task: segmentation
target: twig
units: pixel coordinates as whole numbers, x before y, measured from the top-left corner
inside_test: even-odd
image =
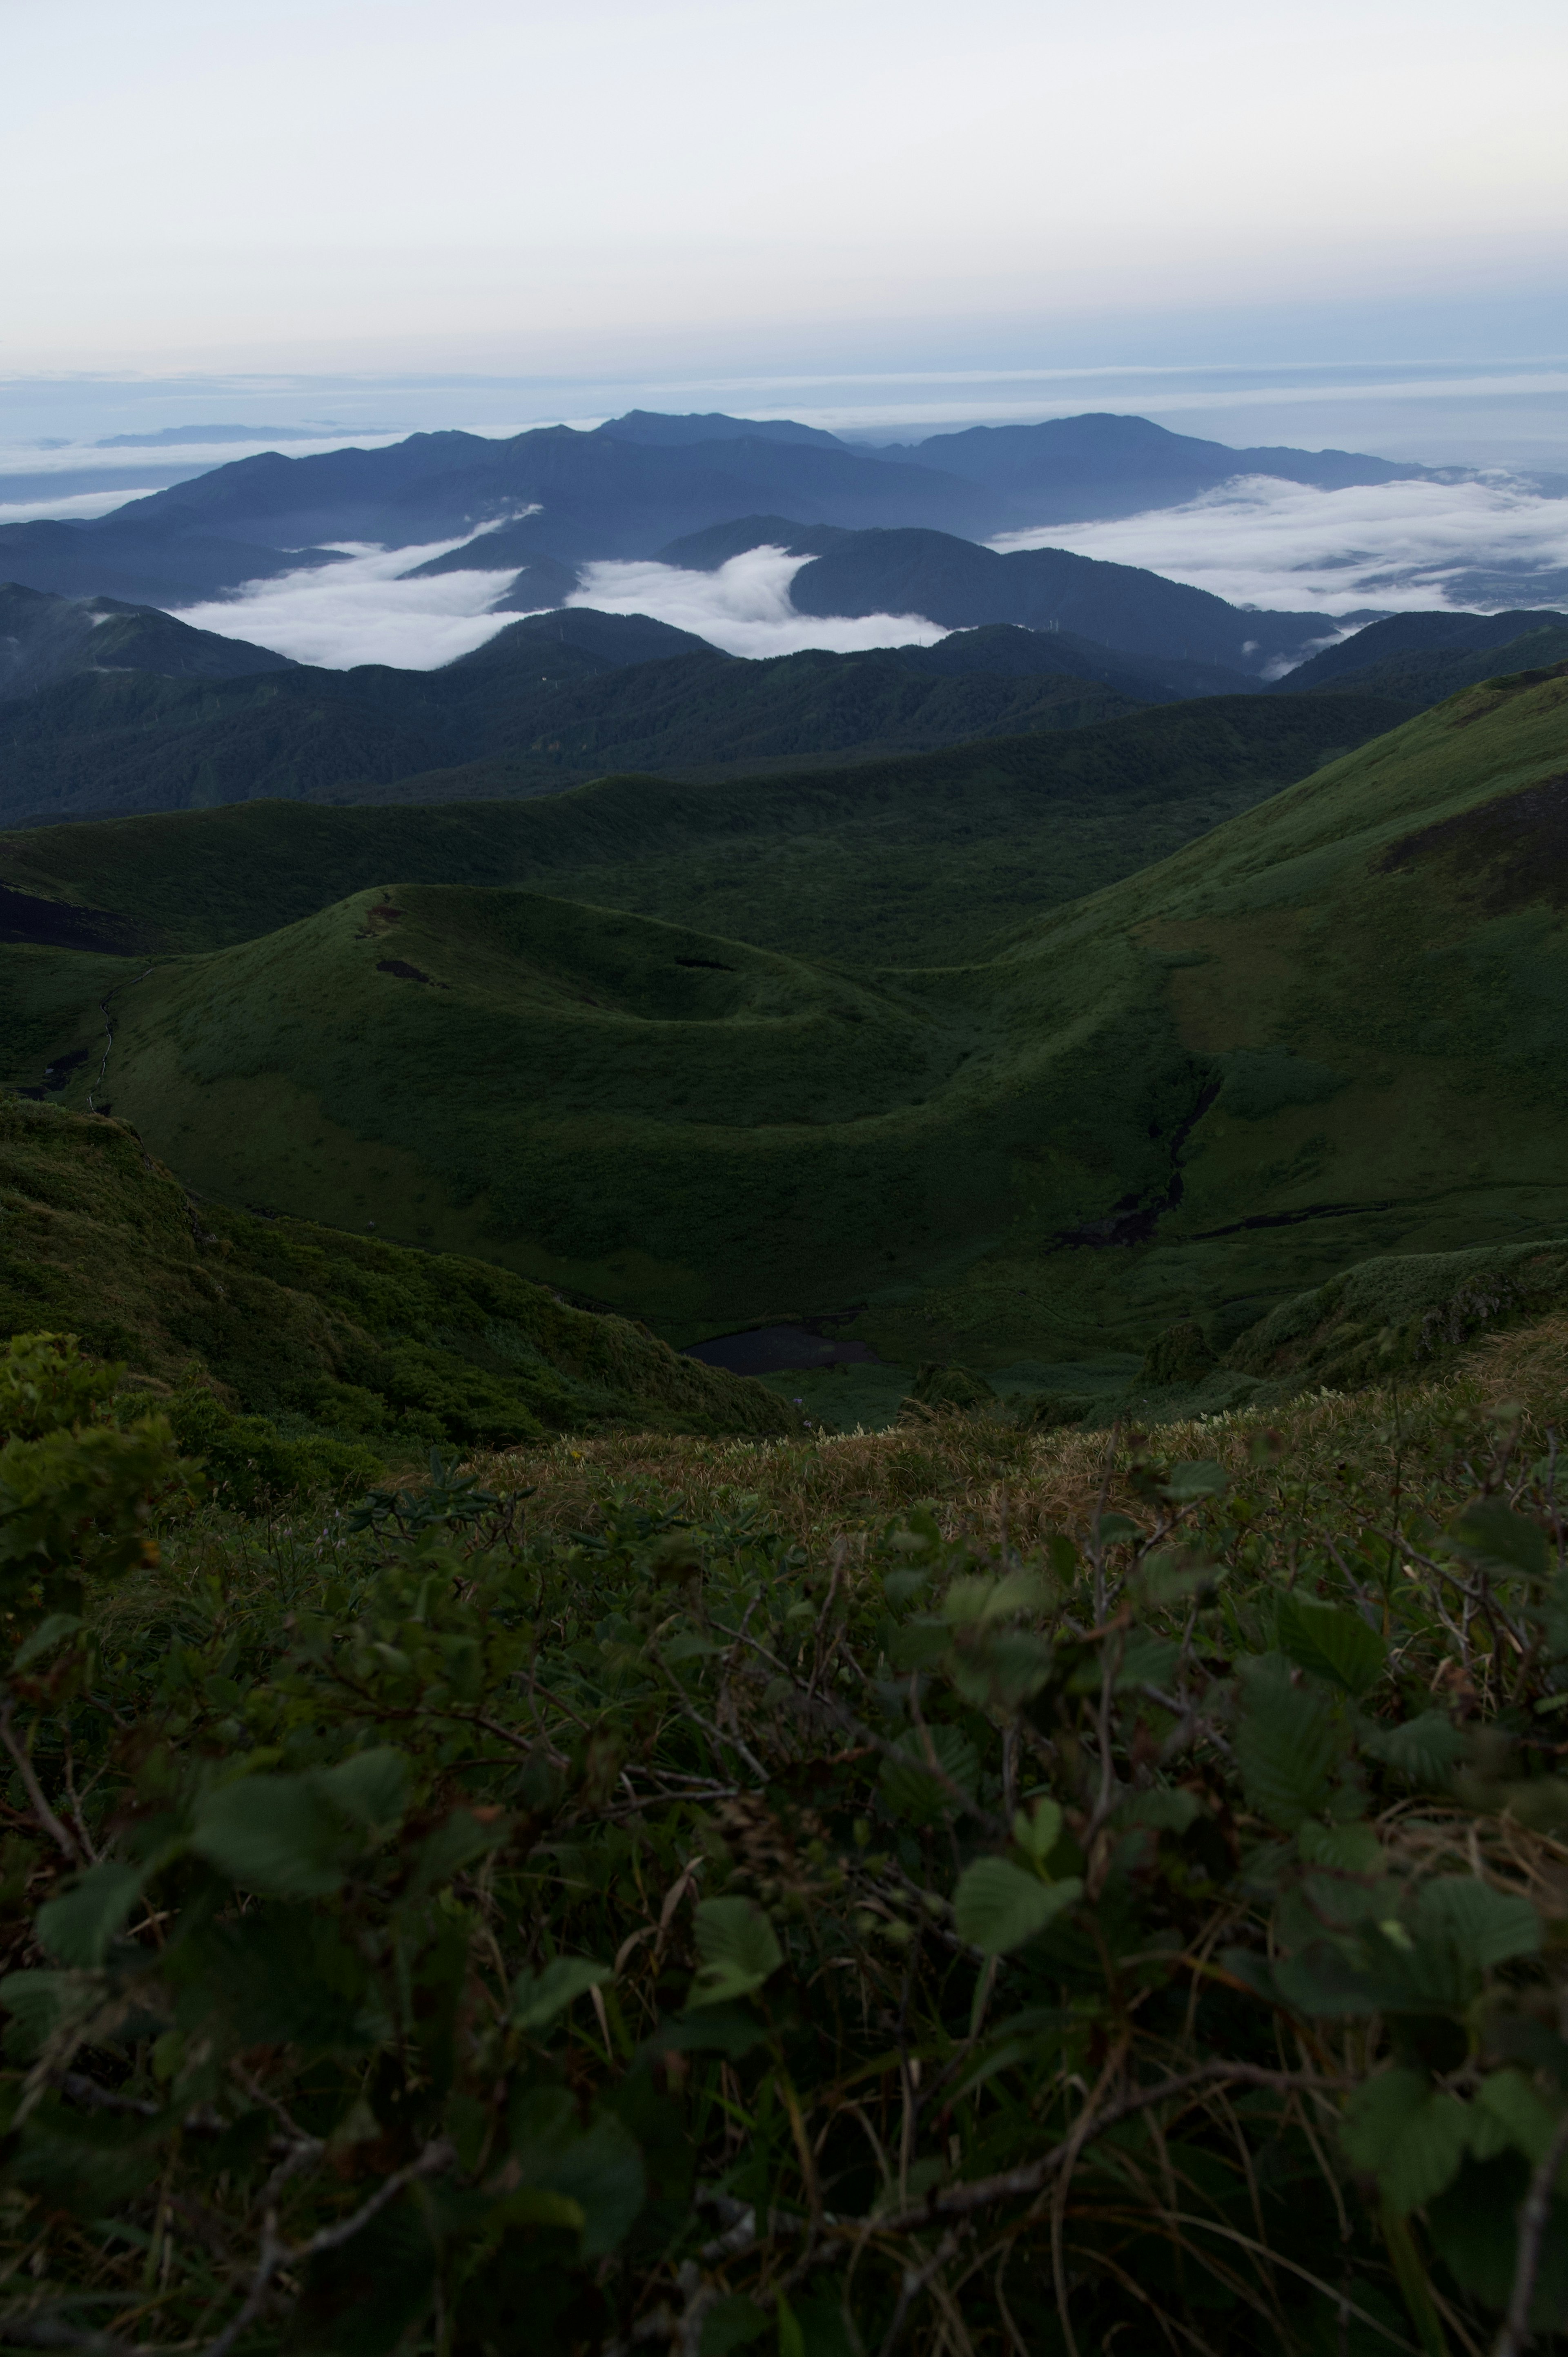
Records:
[[[81,1864],[81,1853],[75,1840],[48,1804],[27,1754],[16,1740],[11,1723],[14,1700],[8,1697],[0,1712],[0,1738],[14,1760],[39,1825],[48,1834],[73,1866]]]
[[[1568,2151],[1568,2115],[1566,2111],[1547,2151],[1532,2175],[1520,2217],[1515,2275],[1507,2315],[1494,2346],[1493,2357],[1518,2357],[1532,2338],[1529,2319],[1556,2176]]]

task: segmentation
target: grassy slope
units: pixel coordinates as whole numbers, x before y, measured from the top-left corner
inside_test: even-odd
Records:
[[[0,882],[25,892],[123,912],[143,924],[150,947],[210,949],[274,930],[357,891],[390,881],[525,885],[811,954],[913,963],[975,954],[996,931],[1143,866],[1402,716],[1398,707],[1372,698],[1205,698],[1056,737],[1000,739],[849,769],[702,786],[621,777],[537,801],[412,809],[323,809],[268,803],[0,835]]]
[[[267,1222],[205,1201],[197,1206],[120,1123],[15,1102],[0,1108],[0,1334],[41,1328],[76,1333],[94,1354],[127,1361],[134,1373],[156,1384],[179,1384],[199,1369],[242,1408],[397,1444],[445,1436],[458,1442],[613,1425],[670,1431],[755,1434],[784,1428],[789,1412],[761,1386],[680,1357],[637,1325],[576,1309],[491,1265],[423,1254],[291,1221]]]
[[[426,885],[358,896],[279,933],[209,958],[171,961],[123,992],[109,1093],[181,1173],[209,1191],[494,1256],[689,1334],[790,1313],[866,1308],[860,1327],[889,1359],[963,1358],[1043,1381],[1084,1354],[1137,1352],[1167,1323],[1199,1314],[1224,1341],[1280,1300],[1372,1254],[1445,1252],[1568,1232],[1568,1116],[1560,1084],[1568,1019],[1561,776],[1568,750],[1568,675],[1481,688],[1310,777],[1167,861],[1026,928],[991,962],[861,974],[555,899]],[[73,962],[31,953],[29,971],[62,981]],[[83,1044],[102,1021],[78,996]]]

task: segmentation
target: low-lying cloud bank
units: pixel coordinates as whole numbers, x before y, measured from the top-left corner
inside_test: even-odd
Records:
[[[1185,505],[1098,523],[1057,525],[1000,536],[993,544],[1001,551],[1054,545],[1100,559],[1144,567],[1240,604],[1337,615],[1369,605],[1390,609],[1556,606],[1568,597],[1568,500],[1548,497],[1506,479],[1442,483],[1406,481],[1327,492],[1262,476],[1239,479]]]
[[[693,572],[651,561],[595,563],[583,567],[580,587],[567,603],[620,614],[642,613],[697,634],[732,654],[755,658],[782,655],[811,649],[848,653],[893,645],[932,644],[948,634],[943,627],[918,615],[815,618],[798,615],[789,600],[789,583],[807,559],[776,547],[760,547],[734,557],[713,573]]]
[[[519,616],[489,610],[509,576],[478,569],[409,579],[411,570],[461,543],[449,541],[411,550],[353,544],[334,566],[301,570],[247,586],[234,597],[181,608],[181,619],[200,628],[250,640],[303,662],[337,669],[378,662],[410,669],[434,669],[482,644]],[[818,619],[797,615],[789,601],[789,584],[804,559],[776,549],[757,549],[732,560],[712,575],[650,562],[608,562],[585,566],[582,586],[568,602],[613,613],[644,613],[695,633],[733,654],[762,658],[813,648],[840,651],[939,640],[946,631],[919,615]]]
[[[514,617],[492,614],[499,576],[493,571],[465,571],[411,580],[403,577],[411,568],[462,543],[447,540],[419,548],[385,549],[374,544],[347,544],[340,562],[246,585],[234,597],[207,601],[180,610],[180,619],[197,627],[254,642],[303,662],[336,669],[376,662],[412,670],[435,669],[482,644]]]

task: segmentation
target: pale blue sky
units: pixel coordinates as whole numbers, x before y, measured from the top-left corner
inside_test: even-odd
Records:
[[[75,1],[0,0],[6,97],[0,199],[8,229],[0,371],[467,372],[576,380],[787,373],[791,354],[814,370],[1047,366],[1059,360],[1241,358],[1248,317],[1275,358],[1294,316],[1339,314],[1412,357],[1474,350],[1473,307],[1549,319],[1562,286],[1568,16],[1560,1],[1336,0],[1283,12],[1246,0],[421,0]],[[1200,356],[1168,349],[1184,318],[1227,322]],[[1568,347],[1562,332],[1502,338],[1514,353]],[[1449,332],[1408,338],[1418,317]]]

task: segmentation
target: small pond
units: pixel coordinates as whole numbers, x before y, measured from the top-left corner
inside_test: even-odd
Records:
[[[867,1343],[852,1338],[831,1339],[799,1325],[775,1325],[710,1340],[688,1347],[682,1354],[737,1374],[755,1376],[793,1370],[808,1370],[849,1362],[882,1363]]]

